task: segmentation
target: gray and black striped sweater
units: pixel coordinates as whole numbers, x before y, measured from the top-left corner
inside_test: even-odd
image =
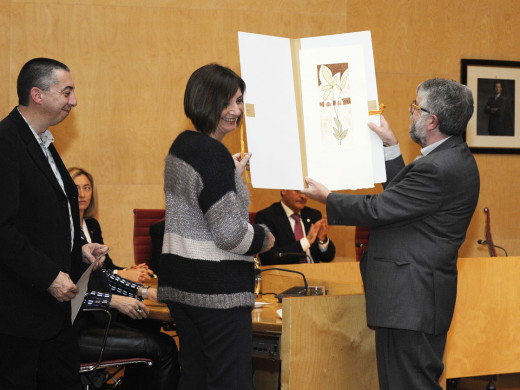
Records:
[[[185,131],[178,136],[171,146],[165,165],[165,184],[166,210],[165,232],[160,267],[158,297],[160,302],[176,302],[198,307],[221,309],[254,306],[254,268],[253,255],[261,251],[267,244],[267,227],[259,225],[251,225],[248,220],[249,193],[236,169],[232,156],[223,144],[207,135],[193,131]]]

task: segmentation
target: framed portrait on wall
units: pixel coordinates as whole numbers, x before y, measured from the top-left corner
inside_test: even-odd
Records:
[[[465,138],[468,145],[473,152],[493,153],[520,153],[520,62],[512,61],[503,61],[472,59],[461,59],[461,83],[470,87],[473,93],[475,111],[468,124]]]

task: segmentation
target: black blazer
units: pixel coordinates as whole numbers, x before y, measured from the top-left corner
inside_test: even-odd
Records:
[[[276,240],[274,246],[267,252],[260,254],[261,265],[284,264],[293,264],[298,263],[298,260],[291,256],[284,258],[277,258],[274,254],[281,253],[302,253],[305,258],[305,253],[299,241],[295,241],[294,232],[283,208],[280,202],[276,202],[267,208],[257,212],[255,218],[255,223],[266,225],[274,236]],[[335,247],[330,238],[327,251],[321,253],[317,239],[311,246],[310,251],[313,259],[315,263],[324,262],[330,262],[335,257]],[[311,225],[322,218],[321,211],[306,207],[301,212],[301,216],[306,232],[308,232]]]
[[[87,226],[88,232],[93,243],[96,243],[104,245],[103,236],[102,238],[102,233],[99,222],[94,218],[85,218],[85,222]],[[107,254],[105,258],[104,267],[111,270],[120,270],[125,268],[115,265],[109,255]]]
[[[327,212],[329,223],[336,224],[370,227],[369,245],[361,260],[360,267],[365,289],[368,325],[382,327],[412,330],[433,334],[447,333],[451,322],[457,292],[457,263],[458,251],[466,236],[466,232],[478,201],[480,182],[478,168],[474,158],[461,137],[452,137],[440,145],[429,154],[405,166],[402,157],[386,162],[388,182],[383,193],[376,195],[355,195],[332,193],[327,197]]]
[[[0,205],[0,262],[2,269],[0,280],[4,297],[2,303],[3,311],[9,317],[0,322],[0,333],[38,339],[48,339],[58,334],[65,320],[70,321],[70,302],[59,303],[47,290],[60,271],[70,274],[73,281],[78,278],[81,259],[81,248],[78,199],[76,187],[53,145],[49,147],[64,182],[65,194],[60,186],[40,146],[32,132],[16,108],[7,117],[0,122]],[[71,236],[68,204],[70,204],[75,232],[73,249],[71,251]]]

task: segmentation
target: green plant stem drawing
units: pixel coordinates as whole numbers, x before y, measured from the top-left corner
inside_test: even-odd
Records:
[[[346,138],[349,130],[348,127],[344,129],[339,117],[339,106],[338,102],[343,99],[343,93],[348,80],[347,70],[345,71],[342,78],[339,72],[333,76],[328,66],[322,65],[320,70],[323,77],[323,85],[320,90],[323,91],[324,108],[326,100],[332,95],[332,106],[335,116],[333,117],[335,125],[333,125],[333,137],[338,140],[338,145],[341,145],[342,141]]]

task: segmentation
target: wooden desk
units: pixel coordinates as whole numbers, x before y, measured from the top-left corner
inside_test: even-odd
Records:
[[[148,317],[151,319],[167,322],[173,322],[168,308],[165,304],[156,302],[147,299],[142,302],[146,305],[150,312]],[[149,282],[145,283],[153,287],[157,288],[158,284],[158,278],[152,278]]]
[[[253,331],[257,332],[274,333],[281,333],[282,329],[282,320],[275,311],[282,307],[282,304],[275,299],[266,297],[263,301],[272,302],[271,304],[266,305],[261,308],[256,308],[252,311]],[[168,308],[165,304],[154,302],[146,299],[144,302],[150,311],[149,318],[167,322],[173,322]]]
[[[347,263],[328,263],[291,265],[276,267],[297,270],[305,274],[309,284],[325,286],[330,295],[292,298],[285,298],[282,304],[274,303],[252,311],[253,332],[265,335],[276,335],[280,338],[281,374],[281,390],[319,389],[336,390],[352,389],[361,390],[372,390],[378,388],[374,333],[366,325],[364,292],[357,262]],[[301,275],[279,271],[266,271],[262,276],[262,292],[281,292],[290,287],[302,284]],[[164,305],[147,303],[151,318],[171,321],[168,310]],[[282,320],[275,312],[282,307]],[[272,296],[265,295],[264,300],[275,300]]]
[[[358,263],[353,262],[339,263],[326,263],[279,266],[305,273],[310,285],[325,285],[331,295],[320,297],[304,297],[284,299],[282,306],[283,316],[281,323],[275,312],[278,306],[270,305],[253,311],[253,326],[260,331],[271,332],[281,331],[282,390],[313,388],[336,389],[361,389],[372,390],[378,388],[375,355],[374,333],[366,327],[364,297]],[[440,384],[446,389],[446,378],[451,378],[520,372],[520,333],[517,328],[520,323],[520,257],[460,258],[458,262],[458,292],[453,321],[449,330],[444,359],[445,368]],[[262,274],[262,292],[280,292],[294,285],[302,285],[301,276],[280,271],[267,271]],[[165,319],[163,309],[158,309],[160,319]]]
[[[173,320],[171,317],[168,307],[164,304],[155,302],[148,300],[144,300],[145,305],[146,305],[150,312],[148,318],[161,321],[168,322],[172,322],[173,324]]]

